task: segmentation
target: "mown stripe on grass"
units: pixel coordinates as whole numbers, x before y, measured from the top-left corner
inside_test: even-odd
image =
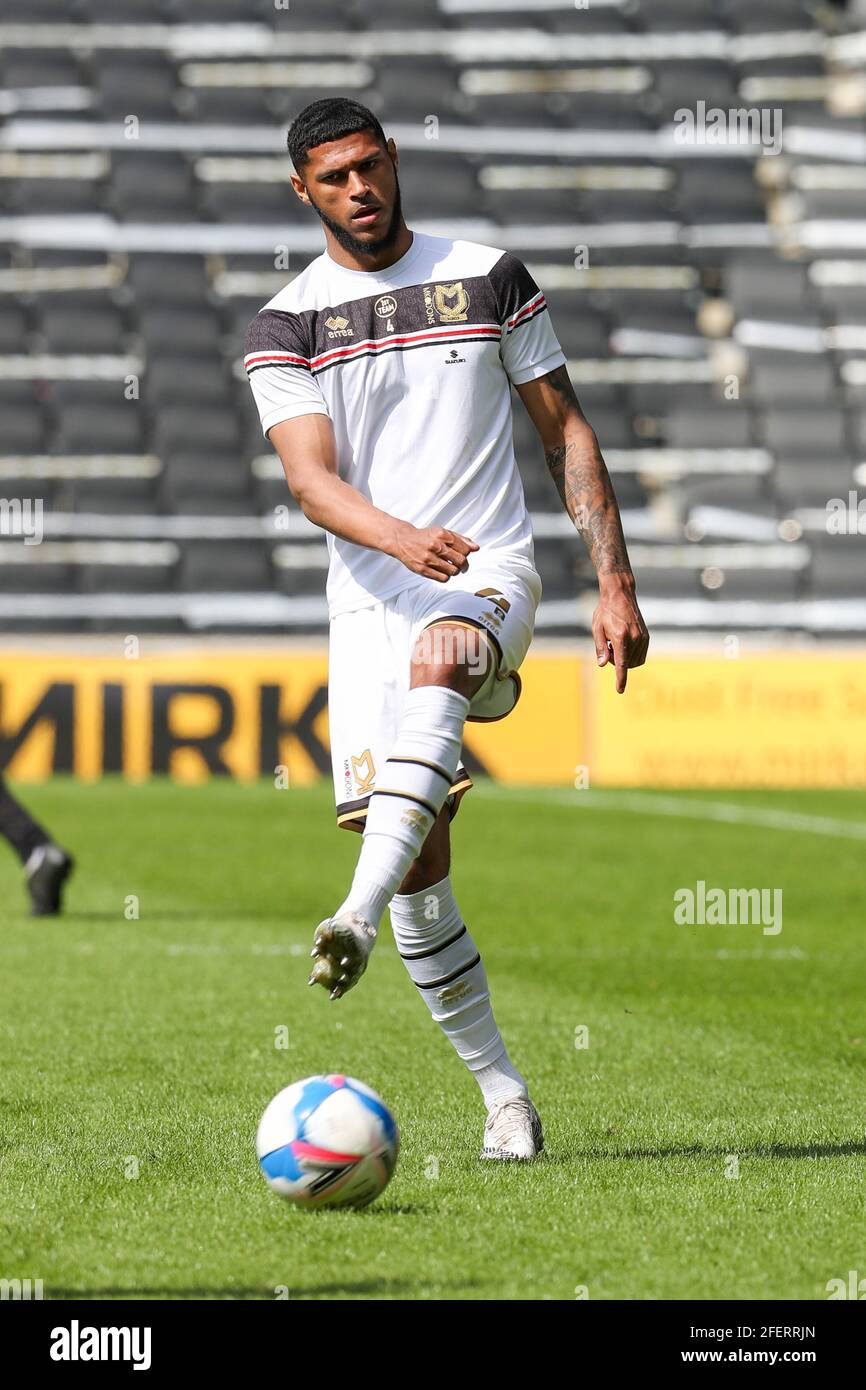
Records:
[[[565,788],[504,788],[500,785],[479,783],[474,789],[476,793],[538,804],[554,804],[584,809],[625,811],[646,816],[670,816],[696,820],[755,826],[789,832],[797,832],[866,841],[866,822],[846,821],[830,817],[813,816],[765,807],[747,807],[734,803],[701,800],[696,798],[664,796],[656,793],[622,792],[594,790],[572,790]]]

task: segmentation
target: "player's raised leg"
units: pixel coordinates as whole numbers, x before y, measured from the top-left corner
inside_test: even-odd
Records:
[[[361,851],[349,894],[335,914],[318,926],[313,947],[314,965],[310,981],[328,986],[331,998],[338,998],[355,984],[366,967],[383,911],[419,854],[452,786],[461,750],[464,726],[472,698],[490,678],[492,651],[484,662],[468,658],[463,626],[445,621],[432,625],[418,640],[412,654],[410,683],[395,744],[379,773],[369,803]]]

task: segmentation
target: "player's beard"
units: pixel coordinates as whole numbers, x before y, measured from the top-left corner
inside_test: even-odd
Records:
[[[385,234],[376,240],[361,240],[333,220],[318,207],[307,189],[311,204],[324,224],[326,225],[343,248],[356,255],[377,255],[393,245],[399,233],[402,218],[401,197],[399,182],[395,170],[395,196],[391,219]]]

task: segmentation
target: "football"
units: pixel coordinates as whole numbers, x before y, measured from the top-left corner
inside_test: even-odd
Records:
[[[273,1191],[306,1208],[330,1206],[365,1207],[384,1190],[395,1168],[399,1146],[399,1134],[393,1116],[378,1094],[357,1079],[337,1074],[311,1076],[282,1089],[266,1107],[257,1130],[256,1149],[262,1173]]]

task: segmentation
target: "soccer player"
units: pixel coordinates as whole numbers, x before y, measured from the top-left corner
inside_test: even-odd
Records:
[[[410,231],[402,215],[396,149],[370,111],[350,99],[316,100],[299,114],[288,134],[294,192],[322,220],[326,250],[263,308],[246,331],[245,363],[265,434],[281,458],[290,489],[306,517],[329,533],[329,713],[337,823],[364,833],[349,894],[314,932],[312,979],[337,1000],[357,983],[367,964],[387,904],[398,950],[423,1000],[479,1084],[487,1110],[482,1158],[530,1160],[544,1147],[541,1123],[523,1077],[509,1058],[494,1018],[484,964],[451,891],[449,826],[471,781],[460,761],[464,722],[506,717],[520,697],[519,669],[530,643],[541,587],[513,444],[510,385],[514,384],[543,441],[547,463],[566,509],[588,544],[601,594],[592,625],[599,666],[614,665],[617,691],[625,691],[628,669],[644,663],[649,638],[637,604],[615,496],[594,434],[579,408],[542,294],[519,259],[488,246]]]
[[[11,794],[4,780],[0,775],[0,832],[8,841],[24,865],[25,879],[30,896],[32,916],[50,916],[60,912],[63,885],[73,867],[73,860]]]

